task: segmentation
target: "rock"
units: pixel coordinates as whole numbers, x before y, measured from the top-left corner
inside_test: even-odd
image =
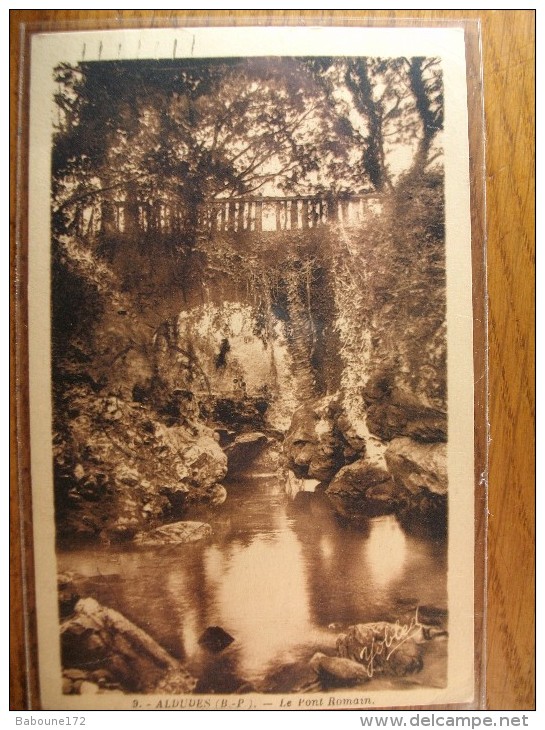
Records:
[[[384,440],[389,440],[398,436],[407,436],[425,442],[447,441],[447,421],[446,414],[432,409],[417,409],[407,408],[394,403],[385,404],[374,404],[368,407],[367,416],[367,421],[370,431]]]
[[[366,442],[359,424],[353,422],[342,409],[335,419],[335,426],[337,430],[342,436],[345,442],[344,453],[346,461],[351,461],[355,458],[360,458],[366,453]]]
[[[329,481],[345,463],[344,451],[347,445],[339,432],[335,429],[335,418],[339,410],[338,404],[333,396],[328,396],[310,404],[306,404],[295,411],[290,428],[285,438],[284,445],[284,453],[287,459],[287,467],[299,478],[311,478],[320,481]]]
[[[103,539],[107,542],[111,540],[118,541],[125,541],[129,540],[135,536],[141,526],[141,521],[138,516],[132,512],[133,505],[125,503],[119,507],[123,510],[122,514],[112,518],[107,533],[102,534]]]
[[[430,492],[442,496],[446,496],[448,487],[447,468],[447,444],[440,443],[430,444],[417,442],[407,437],[393,439],[385,452],[385,457],[388,468],[396,484],[411,493],[417,493],[424,489]]]
[[[445,536],[447,523],[447,493],[448,489],[447,466],[447,447],[444,443],[431,444],[417,442],[405,437],[392,440],[385,453],[386,462],[396,484],[402,492],[398,505],[397,513],[400,520],[407,529],[436,537]]]
[[[190,424],[198,420],[199,410],[197,401],[191,390],[175,389],[166,396],[163,392],[163,407],[162,412],[171,417],[175,421]]]
[[[226,501],[227,497],[227,490],[223,486],[219,484],[215,484],[206,491],[206,503],[213,507],[216,507],[221,505]]]
[[[195,542],[211,536],[212,530],[210,525],[206,523],[191,521],[181,521],[157,528],[149,532],[140,532],[134,537],[134,542],[143,546],[159,546],[173,544],[183,544]]]
[[[63,671],[63,676],[71,681],[75,681],[80,680],[82,681],[86,679],[87,675],[83,670],[70,668]]]
[[[115,470],[115,474],[116,480],[120,482],[129,486],[134,486],[138,484],[140,480],[140,475],[137,469],[128,467],[126,464],[119,464]]]
[[[385,469],[367,459],[361,459],[344,467],[335,475],[325,492],[332,503],[337,513],[348,519],[354,518],[360,515],[374,516],[395,512],[399,492],[390,475]]]
[[[381,375],[371,379],[363,391],[364,400],[367,406],[367,424],[370,431],[387,441],[399,436],[407,436],[422,442],[445,442],[447,438],[447,417],[446,410],[434,408],[406,389],[394,385],[392,376]]]
[[[200,435],[196,441],[187,446],[178,449],[183,457],[183,472],[179,474],[181,479],[190,486],[205,489],[221,481],[227,473],[227,459],[221,448],[212,435]]]
[[[310,665],[317,674],[321,674],[327,679],[332,679],[343,686],[361,682],[368,681],[369,677],[365,668],[359,663],[347,658],[331,657],[319,652],[314,655],[310,661]]]
[[[191,676],[184,667],[180,666],[167,672],[157,683],[153,688],[154,694],[186,694],[195,691],[197,684],[197,680]]]
[[[411,639],[399,645],[393,652],[389,654],[387,663],[388,673],[398,676],[403,676],[421,671],[423,667],[422,649],[416,639]]]
[[[112,677],[110,673],[105,669],[100,669],[94,671],[90,674],[89,679],[94,682],[101,687],[112,683]]]
[[[98,683],[90,681],[101,670],[106,670],[102,677],[110,677],[112,683],[127,691],[151,691],[168,674],[173,672],[186,676],[184,691],[191,692],[197,683],[176,660],[145,632],[116,611],[101,605],[93,598],[83,598],[76,605],[74,615],[61,624],[61,645],[63,666],[72,667],[63,675],[73,683],[73,692],[78,681],[82,683],[78,690],[86,683],[98,689]],[[83,678],[75,674],[78,669],[86,672]],[[86,687],[90,692],[92,687]]]
[[[68,678],[63,676],[62,681],[62,693],[65,694],[72,694],[74,689],[72,680]]]
[[[216,423],[221,424],[230,429],[252,428],[258,430],[265,428],[265,415],[269,406],[269,402],[265,397],[241,395],[237,397],[215,397],[211,396],[201,398],[201,410],[206,418]]]
[[[304,693],[322,690],[321,683],[316,673],[308,661],[300,661],[286,664],[276,668],[267,674],[258,688],[260,692],[281,694],[286,693]]]
[[[228,472],[229,476],[247,471],[251,466],[254,460],[261,454],[268,442],[267,436],[260,431],[240,434],[225,449],[228,461]]]
[[[235,693],[237,694],[241,694],[254,693],[257,691],[255,685],[250,682],[245,682],[239,686],[236,690]]]
[[[89,386],[77,385],[67,389],[65,396],[71,407],[69,414],[65,414],[65,430],[57,435],[54,442],[56,515],[59,539],[78,537],[82,540],[126,541],[150,525],[181,517],[191,502],[219,504],[227,496],[220,485],[227,472],[227,457],[215,438],[212,430],[198,423],[190,425],[168,425],[145,403],[128,402],[119,397],[97,395]]]
[[[324,397],[297,409],[293,415],[291,425],[284,442],[284,453],[287,458],[287,466],[299,479],[310,478],[327,484],[340,468],[364,456],[366,451],[363,423],[352,420],[348,415],[338,394]]]
[[[84,694],[95,694],[99,693],[100,689],[98,685],[92,682],[87,681],[83,681],[79,688],[79,694],[83,695]]]
[[[58,592],[59,612],[62,620],[73,613],[74,608],[81,596],[79,594],[74,585],[75,581],[81,577],[74,573],[64,573],[58,575],[57,581],[58,587]]]
[[[362,665],[369,679],[379,674],[390,674],[401,676],[419,671],[423,668],[422,651],[414,637],[421,637],[421,625],[410,623],[404,625],[394,624],[386,622],[351,625],[344,634],[340,634],[337,640],[337,650],[340,657],[349,659]]]
[[[287,495],[293,499],[301,492],[314,492],[320,484],[319,480],[311,479],[298,478],[291,470],[288,470],[286,476],[284,490]]]
[[[220,627],[216,626],[212,626],[207,628],[199,638],[197,643],[214,653],[218,653],[222,651],[234,641],[233,637]]]

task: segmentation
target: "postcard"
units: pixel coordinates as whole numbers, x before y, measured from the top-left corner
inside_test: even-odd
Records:
[[[189,27],[34,33],[30,43],[29,320],[32,494],[40,692],[43,709],[286,709],[290,710],[442,707],[475,701],[473,327],[467,92],[463,27]]]

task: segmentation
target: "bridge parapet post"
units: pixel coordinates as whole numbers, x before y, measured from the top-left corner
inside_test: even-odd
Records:
[[[298,202],[296,199],[292,199],[289,203],[290,219],[290,229],[295,231],[298,227]]]
[[[331,196],[327,198],[327,219],[328,223],[333,223],[338,222],[339,216],[339,203],[338,198]]]
[[[215,231],[271,233],[286,230],[304,230],[338,223],[344,226],[358,226],[369,216],[377,212],[381,203],[379,196],[370,194],[345,196],[341,198],[329,194],[320,196],[268,197],[243,198],[245,197],[218,199],[207,204],[201,218],[211,231]]]
[[[263,202],[259,200],[255,204],[255,222],[254,229],[257,233],[263,230]]]
[[[237,231],[242,231],[244,228],[244,212],[245,204],[243,201],[239,201],[235,204],[236,208]]]
[[[236,202],[232,201],[228,203],[227,216],[227,225],[226,230],[230,230],[235,231],[236,229]]]
[[[275,221],[276,231],[282,230],[282,201],[275,201]]]
[[[300,228],[302,229],[307,229],[309,226],[309,204],[308,200],[304,199],[301,201],[301,205]]]

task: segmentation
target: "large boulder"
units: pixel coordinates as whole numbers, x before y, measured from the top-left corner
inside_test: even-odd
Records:
[[[403,496],[399,504],[398,515],[407,526],[423,527],[440,535],[446,531],[448,482],[447,467],[447,445],[443,443],[421,443],[405,437],[392,440],[385,453],[385,460],[396,485],[402,492]]]
[[[319,691],[323,688],[315,670],[306,659],[291,663],[282,665],[273,669],[268,673],[265,676],[258,686],[258,691],[265,693],[279,694],[290,693],[302,694],[312,692]]]
[[[72,672],[67,678],[80,680],[79,692],[90,690],[98,692],[100,677],[107,678],[109,686],[116,686],[127,692],[150,692],[166,677],[176,676],[181,692],[192,692],[197,683],[187,670],[150,636],[118,612],[102,605],[92,598],[82,598],[76,604],[72,615],[61,624],[61,639],[62,661],[65,671]],[[73,692],[74,688],[66,683],[66,691]],[[95,688],[88,687],[86,677],[91,680],[88,684],[94,684]],[[74,674],[78,669],[80,673]]]
[[[177,544],[183,544],[195,542],[211,536],[212,532],[212,528],[206,523],[191,521],[181,521],[157,528],[148,532],[140,532],[134,538],[134,542],[143,546],[157,546]]]
[[[413,494],[425,489],[437,495],[446,496],[448,488],[447,467],[447,445],[443,443],[420,443],[407,437],[401,437],[391,441],[385,453],[385,460],[396,484]]]
[[[180,480],[188,486],[200,489],[206,489],[219,482],[224,478],[227,472],[227,459],[221,448],[212,435],[202,434],[188,444],[182,440],[179,446],[174,442],[173,446],[181,458],[178,465],[177,474]],[[175,440],[178,435],[173,428],[170,431]]]
[[[328,483],[341,467],[363,455],[365,451],[365,442],[350,422],[335,396],[327,396],[297,409],[293,415],[291,425],[284,442],[284,451],[288,468],[299,478],[309,478]]]
[[[383,674],[402,676],[420,671],[423,667],[422,652],[420,645],[421,631],[419,626],[410,624],[403,626],[383,621],[373,623],[357,624],[349,627],[345,633],[339,635],[337,639],[337,650],[340,657],[356,662],[362,665],[368,678]]]
[[[365,458],[344,467],[339,471],[326,489],[326,493],[337,513],[348,519],[353,519],[362,515],[373,516],[392,513],[396,510],[399,494],[399,490],[396,486],[389,472],[381,466]]]
[[[321,652],[317,652],[310,660],[310,665],[318,675],[322,677],[325,682],[333,683],[342,686],[346,686],[364,682],[369,680],[367,669],[357,662],[347,658],[327,656]]]
[[[267,436],[261,432],[260,431],[243,433],[235,437],[234,440],[225,447],[225,451],[228,461],[228,475],[231,476],[248,471],[256,459],[264,450],[268,442]]]
[[[445,442],[447,438],[447,415],[445,410],[427,402],[422,396],[419,397],[405,388],[395,385],[392,378],[383,374],[370,379],[363,391],[363,395],[367,411],[367,424],[370,431],[386,441],[401,436],[407,436],[422,442]]]

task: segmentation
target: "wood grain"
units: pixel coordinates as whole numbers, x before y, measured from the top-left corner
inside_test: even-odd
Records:
[[[481,19],[482,27],[486,130],[486,174],[489,308],[488,316],[490,449],[488,551],[487,709],[535,709],[535,409],[535,313],[535,10],[455,11],[336,11],[330,10],[220,11],[216,15],[221,21],[239,24],[290,21],[312,16],[338,24],[344,19],[420,18],[425,19]],[[17,448],[17,437],[26,440],[27,422],[23,383],[13,380],[12,396],[17,388],[24,396],[19,400],[12,398],[11,425],[12,478],[11,483],[11,658],[10,709],[29,708],[37,691],[35,676],[26,677],[27,656],[34,663],[32,646],[22,641],[26,629],[32,636],[33,614],[24,611],[22,584],[26,571],[31,575],[32,565],[21,558],[20,545],[27,538],[30,525],[30,504],[23,490],[23,519],[20,519],[18,481],[28,482],[28,454]],[[11,152],[12,298],[16,290],[14,228],[17,194],[15,184],[15,145],[18,127],[17,95],[19,79],[19,24],[40,23],[51,29],[56,22],[107,22],[114,27],[127,20],[143,25],[184,24],[189,16],[206,21],[208,11],[159,11],[23,10],[10,12],[10,46]],[[16,316],[12,306],[11,356],[20,366],[19,374],[25,378],[24,298],[17,323],[22,338],[15,342]],[[24,276],[25,262],[23,255],[18,274]]]

